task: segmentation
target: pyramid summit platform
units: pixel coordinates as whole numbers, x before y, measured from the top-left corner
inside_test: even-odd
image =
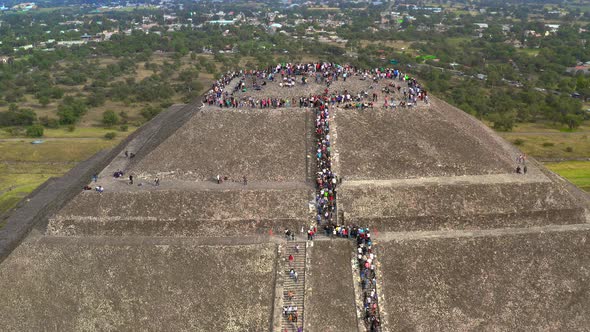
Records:
[[[285,79],[276,69],[228,74],[201,102],[170,107],[111,151],[101,153],[36,191],[11,217],[0,233],[0,322],[6,331],[57,330],[294,331],[371,331],[365,316],[366,295],[357,263],[357,240],[335,234],[333,226],[370,228],[375,258],[379,331],[421,330],[432,331],[585,331],[590,324],[589,196],[530,157],[525,163],[516,163],[522,153],[473,117],[435,97],[413,100],[409,81],[347,66],[321,69],[314,65]],[[331,169],[338,177],[330,236],[325,236],[324,223],[317,224],[318,184],[318,147],[329,140]],[[317,133],[317,111],[321,104],[329,110],[329,137]],[[96,172],[104,192],[81,190]],[[297,320],[283,312],[288,306],[297,308]],[[307,229],[318,227],[313,240],[308,240]],[[528,168],[525,174],[515,172],[516,165]],[[292,232],[294,240],[285,240],[284,230]],[[112,176],[122,170],[123,177]]]

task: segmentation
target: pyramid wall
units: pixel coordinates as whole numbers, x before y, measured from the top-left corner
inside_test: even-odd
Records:
[[[448,234],[448,238],[427,237],[414,239],[400,237],[380,243],[378,251],[381,263],[383,301],[382,306],[387,318],[384,331],[417,330],[460,331],[584,331],[590,324],[588,305],[590,301],[588,288],[590,277],[590,232],[588,226],[578,230],[572,227],[569,231],[532,232],[523,234],[495,234],[491,231],[475,237],[466,233]]]
[[[143,240],[114,241],[107,238],[78,238],[42,237],[21,244],[0,267],[0,277],[3,281],[0,285],[0,319],[3,331],[78,330],[147,330],[260,331],[269,329],[271,320],[276,246],[269,244],[234,246],[202,246],[197,243],[160,240],[151,242]]]

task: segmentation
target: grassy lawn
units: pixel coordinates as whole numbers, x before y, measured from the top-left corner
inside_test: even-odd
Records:
[[[523,135],[516,133],[502,133],[501,136],[519,147],[524,152],[529,155],[542,159],[564,159],[587,158],[590,156],[590,135],[573,134],[565,133],[550,135],[537,134],[533,135]]]
[[[44,134],[44,138],[103,138],[106,133],[111,132],[117,132],[118,136],[126,136],[136,130],[138,128],[133,126],[129,126],[127,132],[122,132],[118,131],[117,126],[114,128],[90,127],[76,127],[74,131],[70,131],[65,128],[53,129],[45,129]]]
[[[24,197],[44,182],[51,177],[62,175],[75,165],[75,163],[41,163],[19,162],[0,162],[0,213],[7,211],[13,207]]]
[[[469,42],[473,39],[472,38],[466,37],[452,37],[450,38],[446,38],[446,41],[451,45],[457,47],[461,45],[463,43]]]
[[[0,177],[0,187],[7,187],[0,191],[0,213],[8,210],[14,207],[19,201],[52,176],[59,176],[62,174],[2,174]]]
[[[374,45],[386,47],[390,47],[395,49],[400,50],[403,48],[405,50],[412,50],[411,45],[416,42],[414,41],[394,40],[374,41],[366,40],[362,40],[361,39],[360,44],[362,47],[366,47],[368,45]]]
[[[23,139],[16,141],[8,141],[0,142],[0,161],[15,162],[70,162],[83,161],[102,149],[114,147],[121,139],[108,140],[102,139],[79,139],[57,140],[49,140],[41,144],[31,144],[31,139]]]
[[[546,163],[545,166],[554,172],[562,176],[580,188],[586,191],[590,191],[590,161],[569,161],[565,162],[551,163]]]
[[[564,125],[549,123],[525,123],[519,124],[510,132],[498,132],[498,134],[508,141],[518,146],[524,152],[534,157],[541,159],[577,159],[590,158],[590,121],[587,121],[574,131],[569,131]]]
[[[0,214],[12,208],[25,196],[51,177],[63,175],[78,162],[86,159],[102,149],[114,147],[122,138],[108,141],[101,138],[79,139],[71,139],[51,141],[36,145],[30,144],[30,139],[0,142]],[[93,128],[85,128],[87,135],[100,134]]]
[[[543,122],[536,122],[534,123],[520,123],[516,125],[513,129],[511,133],[518,133],[541,132],[547,132],[551,133],[560,132],[570,132],[568,128],[562,124],[558,124]],[[586,121],[579,127],[572,132],[590,132],[590,121]]]
[[[541,49],[527,48],[519,48],[521,49],[517,49],[517,51],[528,55],[531,56],[536,56],[539,54],[540,50]]]

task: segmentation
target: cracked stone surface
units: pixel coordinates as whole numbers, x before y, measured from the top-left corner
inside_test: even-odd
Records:
[[[423,330],[450,331],[584,331],[590,324],[590,318],[588,314],[590,269],[590,232],[586,230],[575,232],[539,233],[485,237],[469,237],[406,241],[400,240],[380,243],[381,267],[389,325],[383,330],[388,331]]]
[[[0,266],[0,309],[0,319],[3,331],[29,331],[52,330],[59,331],[120,330],[263,331],[270,327],[276,248],[274,244],[234,246],[201,246],[188,243],[177,245],[174,240],[157,244],[109,244],[107,239],[104,243],[85,244],[84,240],[72,241],[44,237],[38,240],[24,243]]]

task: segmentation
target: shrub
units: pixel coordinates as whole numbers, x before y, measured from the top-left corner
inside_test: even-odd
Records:
[[[129,116],[127,112],[123,111],[122,110],[119,114],[120,120],[121,118],[120,123],[123,124],[127,124],[129,120]]]
[[[119,129],[121,130],[119,131],[126,132],[128,131],[128,125],[121,125]]]
[[[9,110],[4,112],[0,112],[0,126],[28,126],[33,124],[37,119],[35,112],[29,109],[21,109],[13,104],[9,106]]]
[[[105,139],[110,140],[114,139],[116,137],[116,133],[114,132],[109,132],[104,135],[104,137]]]
[[[26,135],[29,137],[42,137],[44,133],[44,129],[42,125],[38,124],[37,124],[27,127],[26,131]]]
[[[161,108],[157,108],[152,106],[149,106],[145,108],[140,112],[143,117],[147,120],[149,121],[150,120],[160,113],[162,110]]]
[[[39,121],[44,127],[51,128],[55,129],[59,127],[59,122],[57,119],[46,117],[48,116],[43,116],[39,118]]]
[[[165,109],[173,105],[173,103],[169,101],[165,101],[160,103],[160,107],[163,109]]]
[[[75,125],[71,124],[67,126],[66,129],[69,132],[74,132],[76,128]]]
[[[550,147],[554,146],[554,143],[550,142],[545,142],[541,145],[544,147]]]
[[[513,142],[514,145],[520,146],[524,144],[526,142],[522,139],[518,138],[519,139],[515,139]]]
[[[61,124],[73,124],[77,122],[87,111],[87,106],[83,99],[79,99],[69,96],[64,99],[60,105],[58,105],[57,113]]]
[[[565,148],[566,153],[567,152],[571,152],[569,153],[573,152],[573,148],[568,146],[568,147]]]
[[[6,132],[10,135],[15,137],[22,136],[26,133],[22,127],[12,127],[10,128],[6,128]]]
[[[111,110],[104,111],[102,121],[104,125],[110,127],[117,124],[119,121],[119,117],[115,112]]]

